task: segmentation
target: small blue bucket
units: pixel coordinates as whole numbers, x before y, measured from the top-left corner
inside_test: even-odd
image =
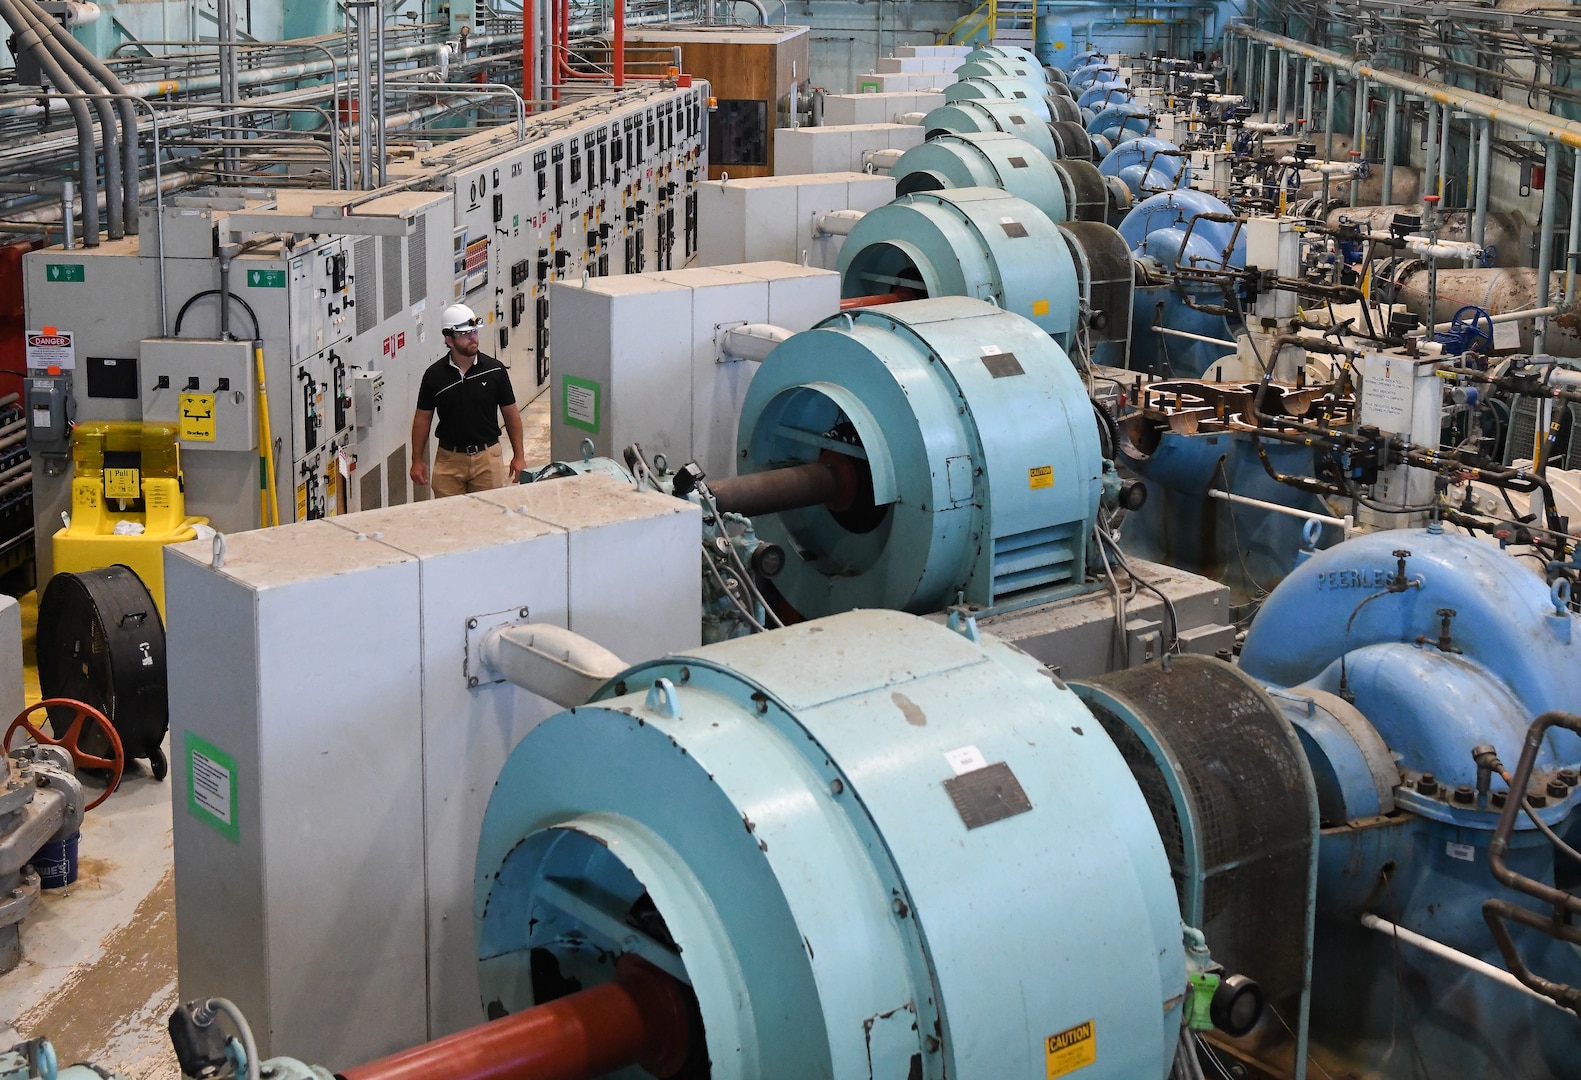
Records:
[[[65,887],[78,880],[80,829],[65,839],[48,842],[37,852],[31,861],[40,878],[40,886],[45,889]]]

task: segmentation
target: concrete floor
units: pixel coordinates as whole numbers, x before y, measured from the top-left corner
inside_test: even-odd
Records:
[[[79,881],[65,889],[45,891],[41,907],[22,925],[23,959],[18,968],[0,978],[0,1023],[14,1027],[23,1039],[43,1034],[54,1042],[62,1065],[86,1060],[130,1080],[178,1080],[181,1074],[167,1037],[166,1021],[178,1002],[170,787],[135,765],[112,797],[88,815],[82,829]],[[548,464],[549,394],[543,394],[523,408],[525,455],[530,468]],[[34,651],[37,593],[21,598],[27,704],[40,700]],[[212,987],[208,992],[223,996],[225,987]]]

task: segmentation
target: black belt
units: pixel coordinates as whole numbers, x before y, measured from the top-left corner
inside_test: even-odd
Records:
[[[440,449],[450,452],[471,456],[484,452],[498,445],[498,438],[487,443],[467,445],[455,445],[439,442]]]

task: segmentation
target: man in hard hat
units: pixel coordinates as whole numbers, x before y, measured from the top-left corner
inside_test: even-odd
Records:
[[[442,313],[440,323],[449,351],[423,372],[412,427],[411,478],[418,486],[429,484],[435,498],[500,487],[525,469],[522,423],[507,369],[496,359],[478,352],[478,316],[465,304],[453,304]],[[427,446],[435,410],[440,413],[431,479],[427,458]],[[507,473],[499,445],[501,418],[513,452]]]

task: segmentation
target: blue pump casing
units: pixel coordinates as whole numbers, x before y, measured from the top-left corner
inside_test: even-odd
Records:
[[[1230,213],[1228,206],[1211,195],[1188,189],[1153,194],[1134,207],[1118,226],[1133,251],[1156,262],[1165,279],[1177,267],[1209,269],[1246,265],[1246,237],[1231,223],[1208,220],[1199,215]],[[1188,305],[1173,282],[1138,288],[1134,314],[1132,355],[1134,368],[1166,376],[1202,378],[1217,360],[1236,351],[1227,322],[1221,315],[1200,311]],[[1213,285],[1186,283],[1183,288],[1198,302],[1223,303],[1221,294]],[[1156,333],[1157,325],[1211,339],[1204,341]]]
[[[1090,134],[1104,138],[1111,146],[1117,147],[1131,140],[1148,136],[1153,129],[1153,117],[1149,110],[1133,103],[1117,103],[1100,108],[1084,126]]]
[[[1155,194],[1189,187],[1191,175],[1189,163],[1175,144],[1167,140],[1151,137],[1135,137],[1116,145],[1098,166],[1102,175],[1120,178],[1136,199],[1144,200]]]
[[[1491,776],[1491,792],[1479,797],[1473,748],[1490,744],[1511,769],[1533,718],[1547,709],[1574,711],[1581,699],[1581,619],[1570,612],[1562,594],[1493,544],[1428,528],[1361,535],[1321,552],[1308,548],[1291,574],[1268,595],[1243,644],[1242,670],[1268,684],[1301,737],[1316,777],[1325,826],[1320,852],[1313,1036],[1371,1076],[1419,1075],[1414,1064],[1392,1060],[1389,1050],[1403,1011],[1426,1073],[1480,1080],[1508,1077],[1563,1078],[1575,1075],[1575,1016],[1358,925],[1359,916],[1369,911],[1501,969],[1505,965],[1482,916],[1483,901],[1497,897],[1549,915],[1535,900],[1499,885],[1488,871],[1488,850],[1505,784]],[[1555,832],[1575,842],[1581,794],[1569,769],[1581,764],[1581,738],[1555,727],[1538,747],[1533,789],[1544,804],[1533,809]],[[1516,925],[1514,944],[1532,970],[1558,982],[1581,985],[1581,959],[1569,945]],[[1551,885],[1562,880],[1554,849],[1523,814],[1511,839],[1507,862],[1515,872]]]

